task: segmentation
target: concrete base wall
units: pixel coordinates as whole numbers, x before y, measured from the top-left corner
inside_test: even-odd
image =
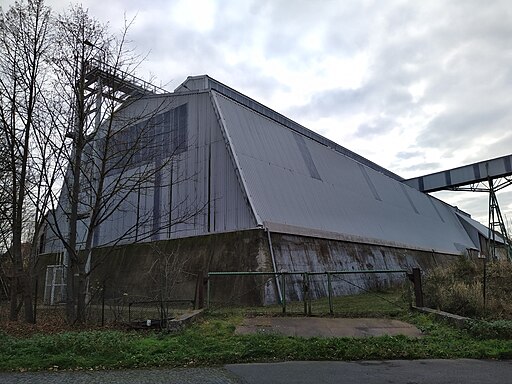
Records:
[[[105,287],[106,299],[125,297],[125,301],[156,300],[163,289],[169,293],[163,297],[178,299],[193,299],[198,275],[212,271],[272,271],[269,255],[266,234],[261,230],[249,230],[219,234],[119,246],[111,248],[98,248],[93,252],[90,284],[93,295]],[[264,302],[264,291],[253,288],[261,285],[261,277],[247,277],[241,278],[232,277],[212,286],[212,297],[235,302],[242,291],[247,293],[241,300],[249,304],[260,305]],[[41,256],[38,263],[41,286],[44,286],[44,277],[46,266],[55,263],[56,255],[49,254]]]
[[[403,269],[410,271],[416,267],[426,271],[434,266],[455,260],[456,256],[430,252],[339,241],[308,237],[272,233],[272,242],[276,263],[277,270],[290,272],[303,271],[317,272],[334,271],[391,270]],[[332,276],[332,290],[335,295],[344,295],[359,292],[363,289],[370,289],[383,288],[390,285],[405,281],[405,274],[352,274]],[[303,280],[301,276],[287,276],[286,293],[288,300],[303,300]],[[327,296],[327,276],[310,276],[310,292],[314,298]],[[266,296],[267,302],[276,302],[276,297]]]
[[[119,246],[111,249],[101,248],[94,251],[91,278],[91,293],[98,292],[105,286],[106,299],[124,297],[129,301],[157,299],[162,290],[173,293],[164,296],[179,299],[193,299],[198,275],[209,272],[245,272],[249,271],[274,272],[267,234],[263,229],[250,230],[164,241]],[[309,237],[272,233],[271,238],[277,271],[300,272],[321,272],[339,270],[379,270],[402,269],[410,270],[416,266],[426,271],[433,266],[454,260],[455,256],[387,247],[353,243]],[[278,303],[280,283],[272,276],[220,276],[211,278],[211,301],[224,305],[243,303],[251,305]],[[332,290],[335,295],[343,295],[386,286],[406,279],[403,274],[333,275]],[[302,275],[291,275],[286,278],[286,300],[302,300]],[[312,276],[310,282],[312,298],[327,296],[327,276]],[[47,265],[55,263],[55,255],[42,255],[39,260],[40,284],[44,285],[44,273]]]

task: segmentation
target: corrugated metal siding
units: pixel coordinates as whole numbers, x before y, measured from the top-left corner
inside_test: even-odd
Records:
[[[243,94],[206,75],[199,76],[189,76],[183,84],[176,88],[176,92],[182,92],[202,90],[214,90],[245,106],[298,133],[335,150],[353,159],[397,180],[402,180],[401,177],[356,153],[353,152],[307,128]]]
[[[130,116],[149,115],[152,109],[159,108],[163,111],[188,103],[188,137],[187,150],[173,157],[172,162],[163,161],[165,165],[152,180],[137,186],[125,199],[126,190],[116,193],[117,198],[109,199],[109,207],[116,207],[96,231],[96,246],[107,245],[116,242],[123,244],[141,241],[158,240],[251,228],[255,227],[256,223],[236,175],[232,157],[229,153],[229,148],[222,133],[208,92],[183,95],[170,95],[159,98],[151,98],[138,101],[122,112],[124,117],[129,120]],[[50,230],[47,236],[45,252],[54,252],[62,250],[62,245]],[[119,177],[124,178],[137,171],[142,172],[143,167],[121,174],[115,174],[106,179],[107,195],[109,186],[119,182]],[[65,235],[67,232],[66,217],[60,208],[56,215]],[[85,229],[84,224],[79,224],[79,242],[83,240]],[[62,206],[66,206],[67,194],[61,194]]]
[[[165,110],[187,104],[188,137],[187,150],[174,158],[173,162],[160,171],[157,179],[131,193],[128,197],[98,230],[95,245],[109,244],[124,236],[122,243],[173,238],[252,228],[259,222],[273,228],[299,228],[302,234],[322,233],[327,237],[333,234],[342,239],[456,253],[466,248],[475,246],[450,207],[395,180],[370,167],[364,165],[328,146],[232,100],[212,90],[208,92],[190,92],[150,98],[138,101],[122,112],[127,118],[158,108]],[[202,209],[183,223],[179,220],[186,210]],[[48,242],[53,244],[55,239],[49,236]]]
[[[219,103],[246,181],[257,212],[265,222],[299,227],[351,236],[371,242],[377,240],[395,245],[453,253],[457,253],[474,245],[450,207],[351,159],[315,141],[304,138],[312,160],[320,178],[313,177],[294,137],[297,133],[223,96],[218,96]]]

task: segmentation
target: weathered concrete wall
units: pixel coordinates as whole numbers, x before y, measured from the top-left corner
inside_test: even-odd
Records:
[[[92,260],[91,287],[93,293],[104,286],[107,299],[124,297],[129,301],[158,299],[159,290],[173,291],[171,297],[175,299],[194,299],[197,275],[203,272],[214,271],[272,271],[272,265],[269,258],[269,250],[265,233],[261,230],[248,230],[220,234],[118,246],[113,248],[99,248],[94,251]],[[264,284],[261,277],[231,277],[219,278],[212,286],[212,300],[243,301],[249,304],[259,305],[264,302],[264,290],[255,288]],[[55,263],[55,255],[48,254],[41,257],[39,262],[40,282],[44,285],[44,273],[47,265]]]
[[[272,233],[272,243],[278,271],[299,272],[303,271],[320,272],[330,271],[363,270],[395,270],[399,269],[410,270],[416,266],[425,271],[436,265],[449,262],[455,259],[455,256],[434,253],[364,244],[274,233]],[[332,290],[335,295],[344,295],[359,292],[363,289],[370,289],[381,288],[406,279],[404,274],[350,274],[332,276]],[[303,277],[296,275],[287,276],[286,293],[288,300],[303,300],[302,292]],[[311,276],[310,282],[311,292],[314,298],[327,296],[327,276]],[[269,295],[265,298],[267,303],[275,302],[276,298]]]
[[[172,297],[178,299],[193,299],[198,274],[217,271],[228,272],[252,271],[274,272],[267,235],[263,228],[219,234],[120,246],[111,249],[101,248],[94,251],[91,284],[92,291],[105,285],[107,299],[126,296],[128,301],[157,299],[159,289],[164,288],[172,292]],[[400,269],[411,270],[416,267],[426,270],[436,265],[454,260],[455,256],[410,250],[292,235],[272,233],[271,238],[277,271],[300,272],[320,272],[340,270],[385,270]],[[252,305],[278,303],[279,296],[274,276],[220,276],[211,278],[211,297],[213,302],[223,305],[242,303]],[[332,289],[335,296],[361,292],[361,288],[368,289],[382,288],[399,281],[405,281],[404,274],[359,274],[353,275],[332,276]],[[303,279],[301,275],[291,275],[286,278],[286,300],[301,300]],[[311,293],[314,298],[327,296],[327,278],[323,276],[311,276]],[[55,255],[44,255],[39,262],[41,277],[40,283],[44,284],[45,265],[55,263]]]

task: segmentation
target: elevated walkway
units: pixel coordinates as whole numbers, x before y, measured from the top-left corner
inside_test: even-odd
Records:
[[[443,171],[405,180],[404,183],[422,192],[429,193],[444,190],[452,190],[456,188],[499,178],[503,178],[512,175],[512,155],[507,155],[501,157]]]
[[[496,258],[496,247],[504,242],[507,246],[509,259],[512,260],[512,243],[509,238],[503,217],[497,199],[496,192],[512,184],[512,155],[504,156],[422,176],[402,181],[408,185],[422,192],[427,193],[445,190],[479,192],[484,192],[489,194],[489,207],[488,212],[489,216],[488,227],[488,254],[492,259]]]

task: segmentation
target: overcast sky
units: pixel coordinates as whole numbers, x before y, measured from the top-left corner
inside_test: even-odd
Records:
[[[246,1],[242,0],[89,0],[81,2],[92,16],[109,23],[113,31],[120,30],[125,14],[128,19],[136,17],[129,35],[139,53],[150,53],[139,73],[143,78],[153,73],[158,83],[171,91],[189,75],[207,74],[296,121],[406,178],[425,174],[512,153],[512,1],[449,1],[279,0]],[[443,192],[438,197],[467,211],[483,222],[487,222],[487,198],[484,194]],[[504,213],[512,220],[512,194],[509,187],[499,198]],[[68,5],[70,1],[46,0],[57,11]],[[0,0],[5,5],[13,2],[9,0]]]

